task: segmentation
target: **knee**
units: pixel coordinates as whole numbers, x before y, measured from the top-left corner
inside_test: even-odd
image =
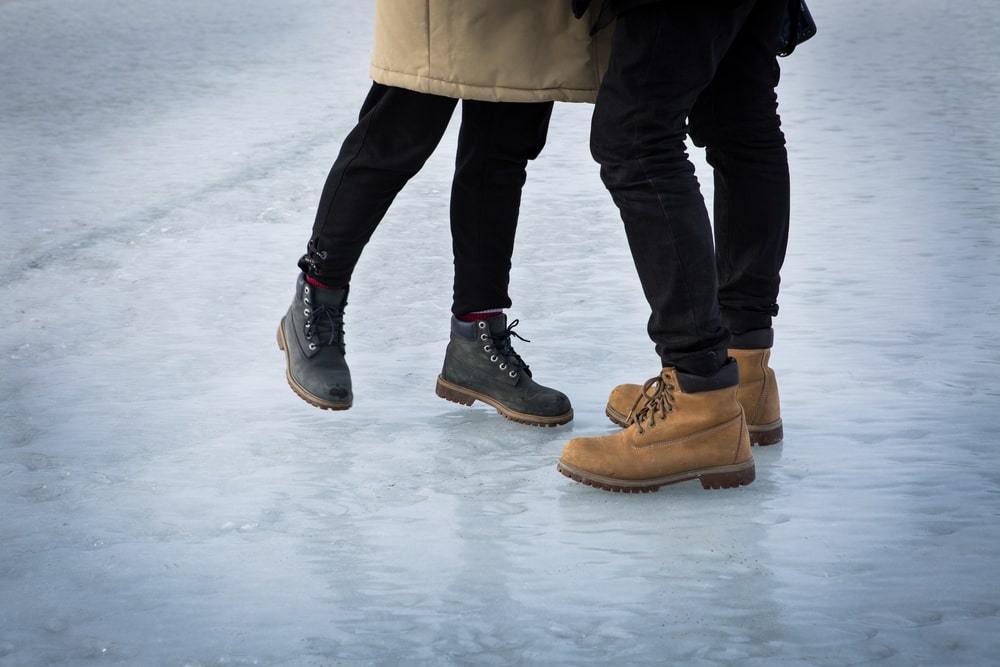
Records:
[[[758,107],[746,106],[731,109],[729,112],[708,114],[692,113],[689,122],[689,130],[692,141],[696,146],[714,148],[722,150],[739,150],[743,148],[765,149],[783,147],[785,142],[775,105],[758,105]]]

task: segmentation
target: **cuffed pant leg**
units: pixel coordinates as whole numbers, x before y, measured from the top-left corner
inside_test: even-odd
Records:
[[[721,321],[712,230],[702,194],[686,152],[687,118],[700,93],[712,82],[718,64],[753,5],[753,1],[714,5],[695,0],[680,0],[646,6],[619,15],[615,31],[610,64],[597,99],[591,134],[592,153],[601,166],[601,175],[621,213],[637,272],[651,310],[648,331],[663,364],[693,373],[710,375],[726,361],[729,336]]]

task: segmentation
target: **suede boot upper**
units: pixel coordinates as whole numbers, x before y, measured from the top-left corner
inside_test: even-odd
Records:
[[[751,483],[754,478],[754,466],[746,424],[742,409],[736,399],[736,386],[694,393],[685,392],[673,368],[664,368],[659,376],[648,381],[641,389],[641,397],[628,429],[604,436],[573,439],[565,445],[559,463],[559,470],[576,481],[613,491],[653,491],[663,485],[699,477],[706,488],[731,487]]]
[[[541,385],[534,381],[529,367],[514,350],[511,341],[517,321],[507,325],[506,315],[502,315],[467,323],[452,317],[451,334],[441,374],[438,379],[437,392],[442,398],[469,405],[476,399],[493,406],[504,416],[516,421],[533,425],[557,425],[566,423],[572,419],[573,413],[569,399],[561,392]]]
[[[745,413],[752,442],[756,445],[769,445],[782,441],[783,435],[777,384],[774,372],[769,366],[770,348],[760,349],[730,349],[729,354],[737,361],[740,378],[737,393],[737,399]],[[623,427],[628,425],[631,412],[642,395],[642,387],[637,384],[622,384],[615,387],[609,395],[606,412],[611,421]]]

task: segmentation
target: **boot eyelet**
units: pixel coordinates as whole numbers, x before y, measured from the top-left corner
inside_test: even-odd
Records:
[[[518,375],[518,373],[514,371],[511,371],[507,374],[512,378],[516,378]]]
[[[498,356],[496,355],[492,355],[490,359],[492,361],[490,362],[495,362],[498,360]]]
[[[478,327],[481,329],[485,329],[486,325],[486,322],[482,320],[481,319],[478,323]]]
[[[311,312],[309,308],[305,308],[303,311],[303,315],[308,316],[312,313]]]
[[[500,370],[506,370],[507,366],[507,364],[505,363],[501,363],[499,366]]]
[[[303,292],[305,295],[309,295],[310,293],[310,288],[307,284],[304,288]]]
[[[492,351],[492,349],[493,349],[491,345],[487,345],[483,347],[483,350],[488,353]]]
[[[311,351],[315,351],[317,349],[317,345],[313,343],[310,343],[309,346],[308,346]]]
[[[480,339],[484,341],[488,340],[488,337],[485,333],[480,335]]]

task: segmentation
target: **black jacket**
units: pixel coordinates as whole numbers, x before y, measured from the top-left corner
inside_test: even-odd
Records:
[[[667,0],[601,0],[603,4],[597,20],[591,31],[591,35],[611,23],[618,14],[641,6],[669,1]],[[571,0],[574,14],[577,18],[582,17],[593,0]],[[727,3],[732,0],[720,0]]]
[[[601,13],[602,20],[606,15],[613,19],[614,16],[623,12],[640,6],[669,1],[667,0],[599,0],[603,2]],[[587,9],[593,0],[571,0],[573,11],[576,17],[580,18]],[[734,1],[732,0],[716,0],[724,3]]]

